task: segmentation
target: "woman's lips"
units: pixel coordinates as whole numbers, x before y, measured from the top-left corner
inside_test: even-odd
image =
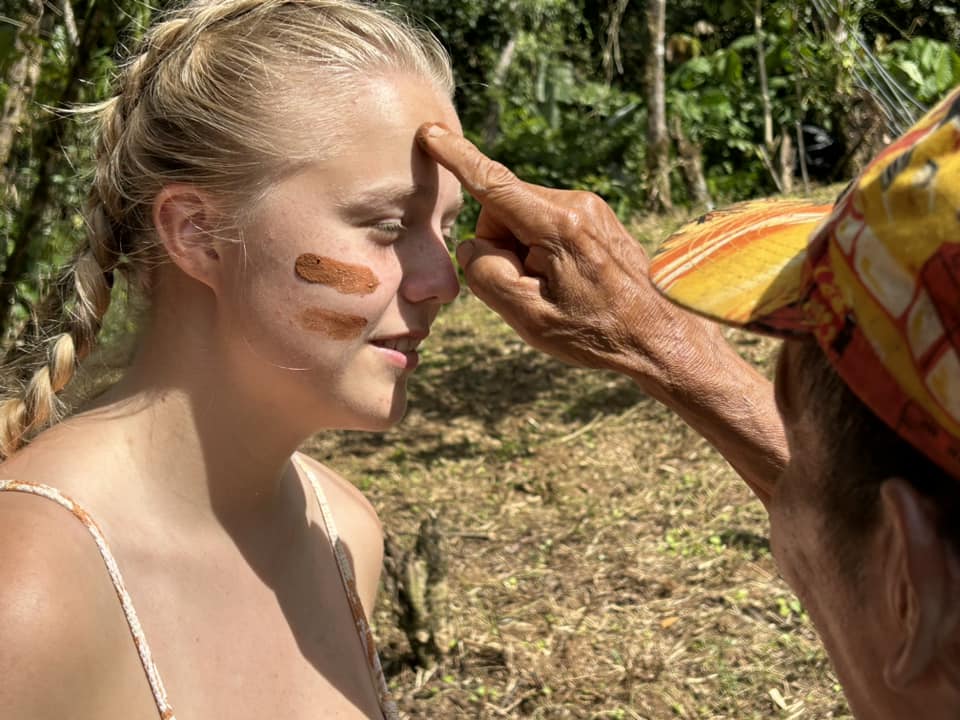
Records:
[[[419,354],[416,349],[425,337],[426,333],[413,332],[405,334],[374,339],[369,342],[382,354],[389,364],[399,369],[411,371],[415,369],[419,363]]]

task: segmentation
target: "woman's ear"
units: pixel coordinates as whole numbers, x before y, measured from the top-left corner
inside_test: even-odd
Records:
[[[933,503],[902,478],[889,478],[881,487],[883,531],[887,536],[883,583],[887,606],[898,636],[897,651],[887,659],[883,676],[890,687],[901,691],[925,676],[940,675],[960,679],[958,648],[960,641],[960,563],[951,542],[939,533],[939,513]]]
[[[220,288],[223,266],[217,231],[222,216],[209,195],[193,186],[182,184],[172,184],[164,187],[155,197],[153,205],[153,221],[159,241],[163,246],[172,262],[187,275],[208,286],[217,294]]]

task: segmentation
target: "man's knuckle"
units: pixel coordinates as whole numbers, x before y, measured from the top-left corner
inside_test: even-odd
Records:
[[[568,237],[573,237],[580,234],[590,227],[597,212],[597,206],[596,201],[603,202],[600,198],[588,192],[580,191],[571,191],[564,204],[563,211],[560,216],[559,223],[562,234]]]
[[[570,238],[579,235],[584,225],[584,218],[582,212],[577,208],[569,205],[563,208],[558,218],[558,226],[561,236]]]
[[[487,161],[481,174],[486,188],[489,192],[494,192],[501,191],[512,186],[515,183],[516,179],[512,172],[504,165],[496,161]]]
[[[583,215],[587,217],[595,217],[603,215],[607,212],[608,208],[607,204],[601,197],[594,193],[585,191],[578,191],[576,195],[576,200],[577,206]]]

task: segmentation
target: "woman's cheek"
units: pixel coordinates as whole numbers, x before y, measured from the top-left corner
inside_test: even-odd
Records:
[[[382,294],[377,292],[381,287],[381,280],[373,269],[363,264],[350,263],[334,258],[309,253],[305,253],[295,258],[294,273],[301,282],[330,289],[336,293],[329,304],[321,305],[314,300],[296,310],[296,323],[305,330],[336,341],[348,341],[362,336],[370,322],[363,310],[365,306],[373,314],[376,296]]]

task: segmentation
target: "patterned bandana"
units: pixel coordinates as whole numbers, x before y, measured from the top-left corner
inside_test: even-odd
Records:
[[[674,301],[711,318],[782,338],[812,333],[843,380],[874,413],[944,469],[960,479],[960,163],[960,87],[899,139],[882,151],[832,208],[801,201],[768,200],[742,203],[724,211],[707,214],[669,237],[651,262],[650,275],[656,286]]]

